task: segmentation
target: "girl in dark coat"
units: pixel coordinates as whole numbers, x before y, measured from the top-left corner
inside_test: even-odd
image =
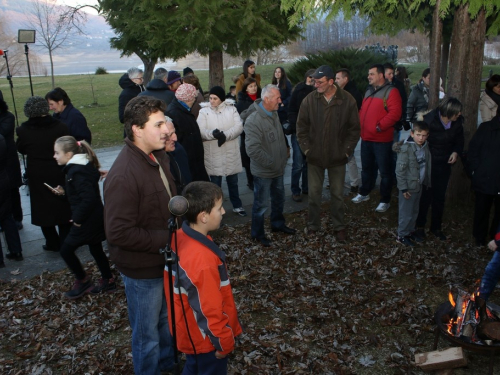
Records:
[[[171,118],[175,128],[178,141],[184,148],[188,156],[190,172],[191,172],[192,181],[210,181],[204,165],[204,148],[199,127],[191,109],[196,99],[198,93],[195,87],[190,84],[182,84],[177,89],[175,93],[176,98],[169,104],[166,115]]]
[[[63,89],[58,87],[46,94],[45,99],[48,101],[50,110],[54,111],[53,117],[63,122],[68,128],[69,134],[79,140],[84,140],[90,144],[92,139],[91,132],[87,125],[87,121],[81,112],[73,106],[69,97]]]
[[[260,94],[261,90],[258,86],[256,79],[249,77],[244,80],[242,87],[242,90],[237,93],[237,99],[236,108],[241,117],[242,112],[249,108],[257,98],[260,98]],[[247,186],[253,191],[254,187],[253,182],[253,176],[250,170],[250,159],[246,151],[245,140],[246,138],[244,130],[240,136],[240,150],[242,165],[245,169],[247,180]],[[242,118],[243,125],[246,119]]]
[[[280,91],[281,97],[281,103],[278,112],[279,117],[282,124],[288,120],[288,107],[292,92],[292,84],[288,79],[286,75],[285,69],[281,67],[276,67],[272,81],[272,85],[277,85]]]
[[[467,170],[472,182],[472,187],[475,192],[475,207],[473,229],[473,234],[477,246],[484,246],[489,239],[493,238],[500,223],[500,109],[498,109],[494,118],[490,121],[481,124],[469,143],[469,148],[467,156]],[[494,208],[494,215],[491,223],[489,226],[490,213],[492,205]]]
[[[109,262],[102,248],[102,242],[105,238],[103,214],[103,206],[98,183],[100,178],[99,167],[99,162],[95,154],[86,141],[78,141],[69,135],[56,139],[54,146],[54,158],[58,165],[64,166],[63,170],[66,175],[64,188],[59,185],[52,192],[57,195],[66,195],[72,210],[71,228],[61,247],[60,253],[67,265],[74,274],[76,279],[73,289],[65,293],[66,298],[75,299],[87,293],[97,294],[101,292],[112,292],[116,290],[116,284],[110,269]],[[102,278],[99,286],[93,287],[91,279],[84,270],[75,252],[81,246],[88,244],[90,252],[94,258],[101,273]]]
[[[22,229],[23,212],[21,205],[21,199],[19,189],[22,184],[22,179],[19,159],[14,139],[15,123],[15,118],[13,114],[8,111],[8,107],[3,98],[2,92],[0,90],[0,134],[5,138],[6,146],[6,159],[7,173],[9,177],[11,186],[10,194],[12,213],[18,229]]]
[[[45,98],[35,96],[28,99],[24,107],[24,113],[29,119],[16,130],[18,137],[16,143],[18,151],[22,154],[27,155],[27,170],[28,184],[30,191],[31,219],[32,224],[41,227],[46,243],[43,247],[44,250],[53,251],[59,251],[61,245],[70,228],[69,221],[71,217],[69,204],[65,199],[53,195],[45,183],[53,187],[64,184],[64,174],[53,158],[53,146],[56,139],[68,134],[67,126],[49,115],[49,106]],[[55,230],[58,225],[59,233]]]

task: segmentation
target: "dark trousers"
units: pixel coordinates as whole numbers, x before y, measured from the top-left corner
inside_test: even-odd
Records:
[[[13,254],[22,253],[22,249],[21,244],[19,233],[15,222],[12,215],[7,215],[4,219],[0,220],[0,225],[5,234],[5,238],[8,248],[9,252]],[[3,255],[2,246],[0,240],[0,262],[3,261]]]
[[[242,166],[244,167],[246,174],[247,180],[247,184],[250,186],[254,185],[253,176],[251,173],[250,164],[250,159],[246,151],[245,141],[246,137],[244,131],[240,136],[240,153],[242,162]]]
[[[494,237],[500,222],[500,195],[488,195],[475,191],[475,206],[473,228],[473,235],[476,240],[481,241],[489,240]],[[492,205],[494,208],[494,216],[490,226],[489,224],[490,214]]]
[[[380,189],[381,203],[390,203],[393,175],[393,155],[392,146],[393,142],[375,142],[362,140],[361,145],[361,153],[362,171],[361,175],[362,179],[362,184],[359,191],[360,195],[367,196],[372,191],[375,186],[377,175],[377,167],[380,172],[381,178]]]
[[[442,165],[431,165],[431,183],[432,187],[423,186],[423,191],[420,201],[419,214],[415,225],[420,228],[426,227],[425,226],[429,209],[431,207],[431,219],[430,230],[441,230],[445,201],[446,192],[451,172],[451,165],[447,164]]]
[[[86,274],[78,258],[75,253],[79,246],[74,246],[64,243],[61,247],[60,253],[63,259],[66,263],[68,267],[75,275],[76,279],[81,280],[85,278]],[[98,244],[88,245],[91,254],[95,260],[100,271],[103,279],[108,279],[112,278],[111,272],[108,259],[106,255],[103,250],[101,241]]]
[[[61,245],[64,241],[71,228],[72,223],[67,223],[69,224],[58,225],[59,233],[56,230],[56,226],[41,227],[42,232],[46,240],[46,246],[50,249],[60,250]]]
[[[227,370],[228,358],[218,359],[215,356],[215,351],[212,352],[199,354],[195,355],[191,354],[186,354],[186,361],[185,365],[183,369],[182,375],[223,375],[227,374]]]
[[[13,188],[11,191],[12,212],[15,221],[20,222],[23,220],[23,213],[21,203],[21,199],[19,191],[19,188]]]

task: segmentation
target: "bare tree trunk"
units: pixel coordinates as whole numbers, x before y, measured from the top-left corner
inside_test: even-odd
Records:
[[[436,107],[439,101],[439,74],[434,73],[440,71],[441,63],[441,47],[443,24],[439,14],[439,8],[442,0],[437,0],[433,14],[433,23],[430,41],[430,68],[431,74],[430,87],[429,108],[433,108]]]
[[[442,87],[446,93],[448,67],[450,48],[450,41],[451,35],[447,35],[446,33],[443,33],[442,49],[441,62],[441,67],[440,74],[443,81]]]
[[[138,55],[143,63],[144,65],[144,70],[143,79],[144,77],[143,85],[145,86],[151,81],[156,63],[156,61],[150,60],[147,56],[140,54],[142,55]]]
[[[224,79],[223,52],[221,51],[211,51],[209,54],[209,89],[215,86],[220,86],[225,89]]]
[[[456,91],[459,87],[457,82],[449,86],[453,91],[454,96],[458,97],[463,105],[463,109],[462,113],[465,119],[464,124],[465,150],[477,128],[478,107],[481,85],[481,77],[483,61],[486,27],[486,20],[484,8],[482,9],[471,23],[467,13],[467,17],[461,18],[469,22],[461,22],[460,27],[466,30],[459,32],[467,35],[467,44],[464,43],[459,50],[467,51],[463,59],[464,76],[461,82],[460,91]],[[448,200],[453,203],[470,203],[473,197],[468,179],[464,172],[462,159],[459,159],[456,166],[452,170],[452,174],[450,179]],[[455,67],[450,58],[450,83],[454,77],[452,71]],[[455,42],[452,36],[452,50]],[[469,11],[465,6],[465,12]]]
[[[56,88],[55,87],[54,67],[53,61],[52,50],[48,48],[49,56],[51,71],[51,75],[52,89]]]
[[[469,56],[469,47],[471,28],[471,22],[468,10],[468,4],[460,5],[455,13],[451,41],[449,68],[449,73],[448,90],[447,95],[453,97],[457,97],[463,104],[463,99],[465,94],[466,78],[469,71],[475,67],[470,67],[468,62]]]

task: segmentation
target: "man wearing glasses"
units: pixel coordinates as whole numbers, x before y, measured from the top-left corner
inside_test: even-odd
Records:
[[[320,215],[322,190],[324,181],[325,170],[328,171],[331,198],[330,202],[331,218],[331,223],[338,241],[346,241],[343,194],[345,177],[345,166],[349,158],[353,153],[360,136],[360,125],[356,100],[347,92],[341,89],[335,82],[335,73],[330,66],[325,65],[318,68],[312,76],[315,80],[316,91],[308,95],[301,104],[297,121],[297,137],[300,147],[307,158],[308,166],[309,202],[308,225],[309,233],[313,234],[321,229]]]
[[[136,67],[131,67],[119,80],[119,84],[122,89],[122,91],[119,97],[119,119],[122,124],[124,123],[124,114],[125,108],[129,101],[140,93],[145,90],[143,83],[143,70]]]

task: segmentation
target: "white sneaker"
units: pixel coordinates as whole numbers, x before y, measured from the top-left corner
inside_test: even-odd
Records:
[[[240,208],[235,208],[234,207],[233,212],[238,214],[238,215],[243,217],[247,216],[247,214],[243,207],[238,207]]]
[[[370,199],[369,195],[365,196],[359,194],[351,200],[353,201],[351,202],[356,203],[360,203],[366,201],[368,201]]]
[[[390,207],[390,203],[379,203],[375,211],[378,212],[386,212]]]

